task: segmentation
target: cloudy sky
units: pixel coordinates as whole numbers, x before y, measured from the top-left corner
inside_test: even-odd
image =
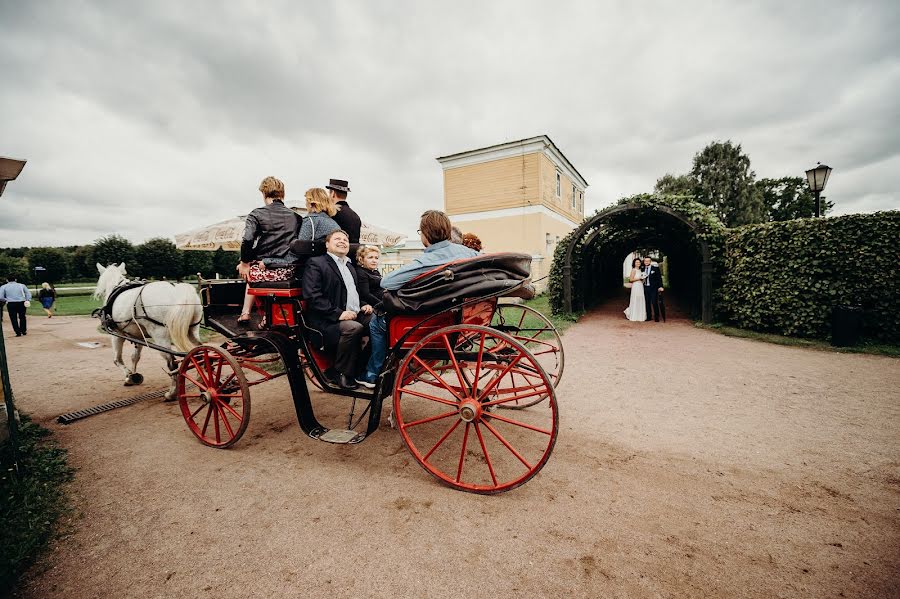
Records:
[[[411,234],[422,209],[443,206],[442,172],[434,157],[547,133],[587,179],[586,210],[590,212],[629,194],[650,191],[661,174],[689,171],[692,155],[714,139],[741,142],[759,178],[801,175],[819,160],[835,168],[826,193],[839,214],[900,208],[900,2],[615,2],[479,1],[311,2],[258,0],[105,2],[0,0],[0,155],[29,159],[25,169],[0,200],[0,246],[81,244],[117,232],[138,243],[155,236],[168,236],[244,213],[259,204],[258,182],[270,173],[286,181],[289,202],[331,177],[349,179],[352,204],[365,220]]]

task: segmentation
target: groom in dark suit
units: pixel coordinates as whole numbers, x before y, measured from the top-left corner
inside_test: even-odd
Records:
[[[362,304],[357,288],[357,275],[354,267],[347,257],[350,245],[348,234],[341,229],[330,232],[325,238],[326,254],[308,259],[303,276],[303,296],[306,301],[309,326],[322,334],[326,352],[334,358],[334,368],[336,372],[325,374],[330,378],[334,378],[337,385],[345,389],[356,388],[355,376],[363,336],[368,333],[368,324],[373,311],[370,305]]]
[[[662,277],[661,272],[658,266],[653,266],[650,256],[644,258],[644,267],[642,272],[644,276],[642,283],[644,286],[644,293],[646,308],[647,320],[651,320],[651,313],[655,322],[659,322],[660,314],[658,300],[658,294],[663,291]]]

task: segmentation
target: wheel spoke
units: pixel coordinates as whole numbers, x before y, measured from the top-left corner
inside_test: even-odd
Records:
[[[463,420],[456,420],[454,423],[444,434],[438,441],[428,452],[421,461],[426,462],[433,452],[437,450],[440,445],[448,438],[459,425]]]
[[[418,355],[413,355],[414,359],[420,363],[444,388],[452,393],[456,397],[461,400],[463,398],[455,392],[443,378],[436,373],[431,367],[418,357]],[[420,378],[421,373],[416,375],[417,379],[423,382],[427,382]]]
[[[209,351],[203,353],[203,357],[204,363],[206,367],[206,372],[208,376],[208,380],[211,386],[215,386],[218,381],[218,378],[213,379],[213,366],[210,361]]]
[[[204,375],[202,368],[194,356],[191,356],[191,360],[199,376],[204,382],[207,388],[211,386],[210,382],[208,380]]]
[[[238,414],[236,410],[230,404],[220,401],[219,402],[220,409],[223,408],[232,413],[235,418],[240,422],[243,418],[242,415]]]
[[[402,393],[407,393],[414,396],[433,401],[447,405],[456,407],[459,403],[458,401],[456,402],[433,396],[429,395],[410,389],[406,387],[398,389]]]
[[[215,379],[217,382],[220,380],[223,366],[225,362],[223,359],[219,358],[217,362],[217,365]]]
[[[232,439],[234,436],[234,432],[227,418],[227,414],[222,409],[222,404],[220,401],[217,410],[217,414],[220,415],[224,425],[229,435]],[[240,419],[237,420],[240,421]]]
[[[456,476],[456,483],[460,482],[461,477],[463,469],[465,458],[465,454],[467,446],[467,441],[470,427],[471,423],[466,422],[466,427],[464,432],[459,461],[458,468]]]
[[[216,438],[216,443],[221,443],[220,431],[218,413],[219,411],[215,402],[211,402],[211,406],[213,411],[214,411],[214,415],[213,419]]]
[[[444,334],[443,337],[443,341],[455,371],[459,380],[462,391],[465,395],[466,384],[463,378],[458,362],[449,341],[448,335]]]
[[[475,426],[476,433],[480,444],[494,485],[497,486],[498,484],[494,469],[487,450],[483,437],[482,433],[476,421]]]
[[[545,430],[532,425],[510,419],[500,415],[495,412],[491,412],[491,418],[499,421],[504,422],[530,430],[541,433],[547,435],[552,435],[552,430]]]
[[[522,395],[516,395],[503,399],[494,400],[482,403],[482,408],[508,403],[534,397],[546,395],[547,393],[546,389]]]
[[[501,374],[492,381],[478,397],[479,402],[487,395],[499,382],[522,358],[523,354],[520,353],[513,358]]]
[[[196,386],[199,389],[206,390],[210,387],[208,385],[204,385],[199,383],[194,379],[186,373],[185,372],[182,376]]]
[[[190,416],[191,420],[193,420],[196,415],[207,405],[206,403],[202,403]]]
[[[204,423],[201,433],[205,438],[208,427],[212,413],[213,408],[213,404],[211,402],[208,404],[204,404],[208,406],[208,409]]]
[[[419,425],[449,417],[459,414],[456,410],[442,414],[422,419],[401,425],[403,429]]]
[[[510,445],[510,444],[491,424],[486,421],[483,421],[484,426],[491,432],[492,432],[497,439],[521,462],[530,470],[533,468],[524,457]]]
[[[482,364],[482,360],[484,349],[485,336],[484,332],[481,332],[480,337],[478,356],[476,363],[474,378],[473,389],[475,393],[477,393],[477,389],[480,378],[480,373]]]

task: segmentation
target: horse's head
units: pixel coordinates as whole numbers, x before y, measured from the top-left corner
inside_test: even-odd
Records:
[[[118,265],[114,263],[107,267],[103,267],[100,263],[96,264],[100,276],[93,295],[94,299],[101,299],[105,302],[111,291],[122,281],[126,279],[126,266],[124,262]]]

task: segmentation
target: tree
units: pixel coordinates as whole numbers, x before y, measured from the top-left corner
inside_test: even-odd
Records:
[[[694,196],[695,183],[690,174],[678,175],[674,175],[668,173],[656,181],[654,188],[654,193],[661,195]]]
[[[214,253],[206,251],[182,251],[182,269],[181,271],[183,276],[194,276],[199,272],[205,277],[209,278],[213,276],[215,271],[213,265]]]
[[[47,282],[58,283],[64,280],[68,274],[68,262],[66,253],[59,248],[51,247],[40,247],[31,249],[27,254],[27,259],[30,273],[34,273],[35,267],[43,267],[46,271],[35,275],[35,283],[47,281]]]
[[[90,279],[96,279],[98,274],[96,267],[95,251],[93,245],[76,246],[71,252],[67,254],[69,277],[73,279],[85,278]]]
[[[128,240],[116,234],[113,234],[108,236],[102,237],[95,241],[94,246],[94,261],[104,266],[107,266],[114,263],[119,264],[123,262],[130,262],[134,256],[134,247]]]
[[[180,252],[172,242],[165,238],[153,238],[137,246],[134,251],[134,257],[138,265],[130,272],[144,277],[165,278],[179,278],[182,273],[182,257]]]
[[[695,183],[695,197],[698,201],[711,207],[727,227],[732,227],[765,221],[765,217],[761,191],[755,186],[755,174],[750,168],[750,158],[741,152],[741,144],[735,145],[729,140],[725,142],[713,142],[694,156],[691,175]]]
[[[815,195],[810,191],[806,180],[800,177],[783,177],[779,179],[772,179],[766,178],[758,181],[756,185],[760,193],[769,221],[784,221],[802,218],[809,218],[815,216]],[[821,214],[824,215],[833,207],[833,203],[821,199]]]
[[[19,257],[11,256],[4,253],[0,253],[0,284],[5,283],[8,276],[12,276],[16,278],[19,283],[26,283],[30,282],[28,266],[26,259]]]
[[[215,272],[225,277],[237,277],[236,268],[240,260],[240,256],[239,252],[229,252],[219,248],[213,254],[213,268]]]

